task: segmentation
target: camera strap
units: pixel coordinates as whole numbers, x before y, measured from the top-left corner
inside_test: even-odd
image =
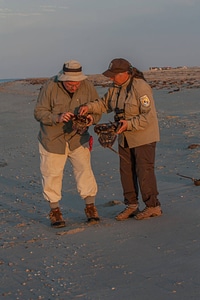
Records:
[[[131,75],[130,80],[127,86],[126,91],[126,96],[124,101],[124,105],[123,110],[125,106],[125,102],[131,89],[131,88],[133,81],[134,76],[132,76]],[[115,111],[118,109],[119,109],[118,106],[119,97],[121,90],[121,85],[118,89],[117,98],[116,102]]]
[[[119,109],[118,106],[119,96],[121,91],[121,87],[119,87],[118,90],[116,102],[115,111],[118,109]]]
[[[129,91],[130,92],[133,81],[134,76],[131,76],[130,81],[127,87],[127,92],[126,99],[128,96]]]

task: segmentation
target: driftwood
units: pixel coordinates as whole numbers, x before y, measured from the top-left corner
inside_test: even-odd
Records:
[[[200,179],[196,179],[188,176],[182,175],[178,173],[176,175],[186,178],[187,178],[191,179],[194,183],[194,185],[199,186],[200,186]]]

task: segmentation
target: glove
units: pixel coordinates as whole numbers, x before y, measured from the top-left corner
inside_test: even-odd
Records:
[[[82,115],[81,115],[77,114],[79,115],[74,115],[72,118],[72,126],[73,130],[75,130],[77,134],[82,134],[88,129],[88,125],[90,122],[90,120],[86,117],[88,116]]]
[[[119,122],[109,122],[111,123],[107,123],[99,124],[95,125],[94,129],[95,133],[99,136],[98,140],[101,146],[105,147],[103,148],[109,147],[107,148],[111,148],[115,141],[117,137],[117,133],[116,133],[121,125]]]

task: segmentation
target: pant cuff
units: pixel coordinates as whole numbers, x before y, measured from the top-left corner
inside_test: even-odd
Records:
[[[93,203],[94,205],[95,201],[95,196],[89,196],[85,198],[84,197],[85,203],[86,204],[92,204]]]
[[[59,202],[49,202],[50,207],[51,209],[55,209],[55,208],[59,207]]]

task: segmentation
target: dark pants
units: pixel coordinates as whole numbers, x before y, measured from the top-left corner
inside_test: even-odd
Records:
[[[155,159],[155,155],[156,143],[152,143],[141,146],[133,148],[123,147],[119,146],[120,162],[120,171],[121,181],[123,189],[124,199],[124,203],[127,205],[134,204],[138,203],[139,188],[141,193],[142,199],[147,207],[155,207],[161,204],[157,198],[158,193],[156,179],[154,169]]]

